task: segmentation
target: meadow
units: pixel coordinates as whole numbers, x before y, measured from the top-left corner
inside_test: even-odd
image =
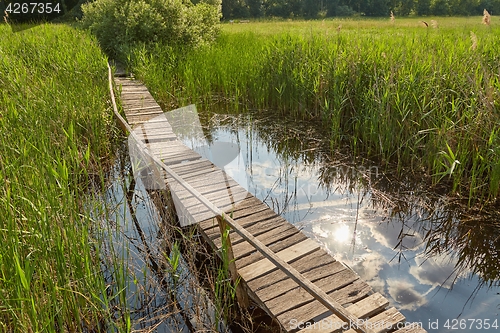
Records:
[[[422,177],[430,186],[465,200],[469,206],[495,203],[499,192],[500,179],[499,94],[499,22],[492,16],[490,25],[481,24],[481,17],[455,18],[429,18],[397,19],[340,19],[317,21],[271,21],[225,24],[216,43],[194,48],[174,47],[157,44],[136,47],[128,56],[130,67],[136,76],[145,82],[166,110],[195,102],[202,109],[220,112],[242,112],[250,110],[287,115],[303,120],[319,119],[330,132],[328,139],[333,148],[348,147],[353,154],[371,158],[384,168],[394,170],[397,177]]]
[[[62,25],[42,25],[14,34],[7,25],[0,25],[0,146],[0,332],[59,332],[98,331],[103,328],[120,327],[126,330],[126,315],[115,319],[112,304],[120,304],[113,285],[108,285],[101,269],[100,250],[102,241],[100,227],[86,209],[91,203],[91,191],[97,191],[105,185],[105,171],[113,157],[113,141],[116,137],[108,102],[109,97],[106,58],[95,39],[85,32]]]

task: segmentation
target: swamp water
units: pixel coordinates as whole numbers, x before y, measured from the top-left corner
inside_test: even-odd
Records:
[[[496,331],[500,325],[500,275],[499,268],[500,228],[497,221],[498,213],[486,214],[482,217],[466,216],[461,209],[445,198],[427,191],[427,186],[411,180],[396,183],[385,177],[382,168],[365,161],[353,161],[338,153],[333,153],[325,134],[314,125],[280,119],[263,118],[256,113],[236,116],[218,114],[202,121],[208,146],[201,154],[223,169],[241,185],[311,237],[316,240],[336,258],[349,266],[376,291],[386,296],[394,306],[404,314],[409,322],[420,323],[422,327],[430,332],[471,332]],[[234,149],[224,150],[228,143],[239,146],[238,154],[234,155]],[[196,149],[195,140],[184,138],[185,144]]]
[[[318,242],[337,259],[350,267],[375,290],[387,297],[406,317],[409,322],[417,323],[430,332],[471,332],[496,331],[499,324],[500,300],[498,249],[500,232],[495,214],[479,218],[464,215],[453,203],[426,190],[426,186],[412,181],[395,183],[385,177],[383,168],[365,161],[352,161],[346,154],[334,153],[325,135],[313,124],[305,124],[284,119],[270,119],[252,113],[244,115],[204,115],[202,120],[205,145],[200,149],[198,138],[183,137],[184,142],[222,168],[241,185]],[[102,257],[122,257],[126,267],[115,267],[103,259],[103,271],[110,274],[110,288],[127,291],[124,296],[134,329],[145,332],[189,332],[195,326],[214,327],[215,311],[181,255],[176,270],[172,271],[170,262],[176,254],[164,254],[172,244],[165,244],[159,214],[140,180],[134,181],[129,160],[122,158],[117,162],[111,176],[111,182],[105,193],[106,213],[96,212],[96,217],[110,222],[108,247]],[[150,262],[167,258],[159,272]]]
[[[171,223],[151,197],[151,192],[147,190],[140,178],[134,178],[132,167],[124,146],[118,153],[118,158],[108,176],[108,185],[99,200],[101,204],[91,204],[93,218],[101,223],[105,245],[100,254],[102,269],[107,282],[108,296],[113,298],[115,318],[111,321],[116,321],[120,317],[130,318],[130,329],[135,332],[178,333],[209,331],[218,326],[220,332],[231,332],[224,328],[223,321],[215,318],[221,318],[223,314],[217,315],[222,310],[216,308],[200,284],[189,264],[172,236],[172,228],[164,223]],[[196,242],[197,235],[187,235]],[[108,332],[118,331],[113,327],[109,327]]]

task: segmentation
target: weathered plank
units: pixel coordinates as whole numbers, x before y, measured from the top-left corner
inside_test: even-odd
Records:
[[[377,292],[362,300],[358,302],[347,307],[346,309],[354,315],[359,318],[364,318],[372,316],[381,312],[385,310],[385,308],[389,305],[389,301],[383,296]]]
[[[281,251],[301,242],[308,239],[303,233],[299,233],[280,241],[272,244],[267,247],[275,253]],[[263,259],[264,257],[260,252],[256,250],[253,254],[240,258],[236,262],[238,269],[247,266]],[[274,270],[275,268],[271,269]]]
[[[215,167],[210,161],[204,158],[201,159],[196,161],[187,162],[178,164],[179,165],[172,165],[172,169],[179,175],[181,176],[193,170],[203,169],[206,168],[210,169],[214,169]]]
[[[265,245],[274,243],[274,242],[282,240],[295,234],[299,233],[298,229],[291,225],[284,224],[284,225],[274,228],[267,232],[261,233],[255,232],[255,233],[247,229]],[[233,249],[235,253],[237,258],[245,256],[255,251],[255,249],[252,245],[245,241],[237,243],[233,245]]]
[[[344,268],[344,266],[338,262],[335,261],[330,255],[323,251],[316,251],[301,258],[295,261],[291,262],[292,267],[293,267],[302,274],[308,274],[313,270],[317,270],[318,278],[328,275],[332,274]],[[285,292],[297,286],[295,282],[286,275],[286,273],[280,270],[277,270],[273,272],[261,277],[248,282],[248,286],[257,292],[262,289],[270,287],[271,291],[275,288],[280,288],[279,286],[287,280],[291,282],[291,286],[285,290]],[[338,264],[342,267],[339,270],[336,264]],[[329,271],[326,273],[322,270]],[[314,279],[312,279],[313,283]]]
[[[318,301],[313,301],[303,306],[290,310],[276,317],[286,330],[289,327],[292,320],[296,320],[304,322],[312,320],[321,315],[330,312]],[[343,305],[355,302],[366,297],[373,290],[364,282],[359,280],[341,289],[328,293],[335,301]]]
[[[126,108],[127,115],[128,114],[132,114],[136,112],[147,111],[159,109],[163,114],[163,110],[157,103],[156,105],[152,105],[148,107],[132,108]]]
[[[289,247],[275,254],[286,262],[299,258],[307,254],[317,250],[320,244],[308,238],[303,241],[299,243]],[[263,259],[256,262],[245,267],[239,268],[239,273],[241,277],[247,281],[249,281],[262,275],[271,270],[277,268],[272,262],[267,259]]]
[[[392,306],[391,308],[377,315],[372,317],[367,320],[367,326],[371,327],[374,333],[383,333],[388,331],[393,330],[396,324],[404,322],[406,318],[396,309]]]
[[[279,241],[282,241],[299,233],[297,231],[295,228],[288,228],[283,230],[283,232],[279,233],[272,232],[268,233],[263,236],[255,235],[264,245],[268,246]],[[235,244],[236,249],[235,252],[236,259],[242,258],[250,254],[255,252],[255,248],[252,245],[245,241]]]
[[[297,287],[282,295],[265,302],[267,307],[275,314],[279,315],[287,311],[302,305],[312,302],[315,299],[309,293],[297,285]],[[332,275],[326,277],[315,282],[316,285],[327,293],[341,288],[346,286],[359,279],[359,277],[349,269],[345,268],[342,270]],[[292,305],[287,301],[293,299],[294,301]]]
[[[314,323],[306,324],[301,324],[306,327],[297,333],[312,333],[310,332],[319,333],[335,333],[342,332],[344,327],[347,327],[347,323],[341,320],[338,316],[334,315],[330,315],[330,316],[319,321]],[[295,324],[298,326],[300,323]]]
[[[260,231],[264,232],[268,230],[276,228],[283,225],[287,224],[287,221],[282,218],[278,216],[269,214],[268,209],[263,211],[257,211],[253,214],[244,216],[236,220],[239,224],[250,232],[255,231]],[[220,240],[220,233],[212,228],[210,224],[204,225],[204,231],[214,244],[218,245]],[[243,238],[237,234],[233,230],[229,235],[232,242],[236,244],[244,240]]]
[[[276,281],[276,278],[272,280],[277,282],[262,288],[255,284],[251,284],[253,288],[257,288],[256,293],[263,302],[277,298],[278,296],[287,295],[283,297],[289,298],[295,292],[299,291],[297,283],[292,280],[293,279],[288,278]],[[346,267],[339,262],[335,262],[325,265],[320,265],[320,258],[315,252],[316,256],[309,259],[310,264],[316,267],[306,272],[302,273],[305,277],[316,283],[319,280],[330,277],[335,274],[346,270]]]

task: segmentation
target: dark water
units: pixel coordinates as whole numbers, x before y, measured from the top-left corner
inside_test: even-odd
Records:
[[[115,320],[119,322],[121,317],[125,318],[127,313],[130,318],[131,328],[134,332],[187,333],[195,331],[209,331],[214,327],[223,327],[223,322],[215,320],[215,311],[214,306],[186,263],[183,256],[179,251],[179,264],[174,269],[167,261],[165,257],[174,258],[175,253],[172,249],[172,241],[166,237],[162,225],[163,221],[157,208],[152,201],[140,178],[134,178],[126,146],[118,153],[119,157],[108,176],[108,183],[97,203],[91,204],[93,218],[101,223],[104,244],[100,254],[103,272],[106,278],[111,305],[115,308]],[[108,332],[114,332],[115,328],[111,324]]]
[[[240,184],[321,244],[337,258],[349,266],[404,314],[409,322],[417,322],[430,332],[472,332],[497,331],[500,324],[499,252],[500,234],[496,211],[481,215],[466,215],[460,205],[429,190],[425,182],[412,179],[396,181],[385,175],[383,168],[367,161],[355,160],[340,152],[343,147],[330,147],[327,136],[316,125],[278,119],[264,118],[256,114],[242,116],[216,115],[203,120],[206,145],[213,148],[205,151],[204,155],[216,163],[222,147],[228,142],[239,145],[239,152],[219,165]],[[193,145],[193,141],[185,137],[185,144]]]

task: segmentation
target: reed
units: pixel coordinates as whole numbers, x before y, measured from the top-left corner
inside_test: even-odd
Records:
[[[108,297],[114,296],[107,292],[107,285],[101,272],[98,227],[86,211],[88,189],[93,184],[100,187],[107,159],[111,158],[113,130],[107,103],[106,58],[99,48],[97,41],[86,33],[62,25],[43,25],[14,34],[8,26],[0,25],[0,159],[0,293],[0,332],[25,332],[98,331],[114,325],[126,329],[120,318],[112,318]]]
[[[484,27],[477,18],[442,18],[430,20],[437,29],[429,29],[416,19],[399,19],[392,23],[388,20],[340,20],[304,22],[260,22],[241,25],[225,25],[217,43],[194,49],[173,49],[157,45],[151,50],[141,46],[129,55],[130,64],[137,76],[147,83],[166,108],[192,103],[217,111],[254,109],[293,116],[304,120],[319,119],[330,129],[332,146],[349,146],[354,154],[368,156],[383,165],[394,166],[400,174],[430,175],[432,185],[445,184],[451,193],[470,198],[470,204],[495,201],[498,194],[500,175],[500,153],[498,133],[499,73],[497,28],[494,24]],[[477,42],[470,42],[473,34]]]

